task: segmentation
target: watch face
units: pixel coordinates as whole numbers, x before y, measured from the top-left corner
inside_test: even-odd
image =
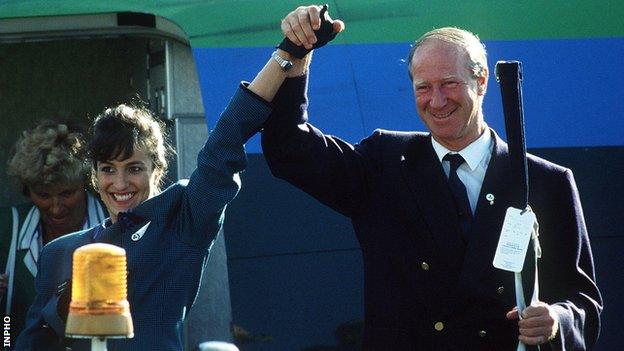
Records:
[[[293,63],[292,62],[281,57],[275,52],[270,56],[279,64],[283,71],[287,71],[291,69],[293,67]]]

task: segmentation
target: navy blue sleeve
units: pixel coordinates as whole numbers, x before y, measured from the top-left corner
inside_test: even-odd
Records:
[[[289,182],[331,208],[348,217],[352,217],[363,211],[367,204],[370,185],[379,156],[381,133],[377,132],[355,146],[335,136],[327,135],[309,123],[307,110],[308,102],[306,93],[307,87],[307,75],[286,80],[273,101],[274,110],[262,131],[262,146],[266,160],[273,175]]]
[[[199,244],[205,246],[214,240],[222,224],[225,207],[237,194],[240,188],[240,173],[246,168],[247,162],[244,145],[252,135],[256,133],[268,117],[271,111],[268,104],[241,85],[234,95],[212,131],[197,158],[197,167],[191,176],[186,188],[181,209],[182,221],[182,227],[179,233],[183,242]]]
[[[592,348],[598,338],[600,327],[600,316],[602,309],[602,298],[596,283],[593,258],[578,191],[571,171],[567,170],[560,176],[560,182],[556,212],[550,217],[556,217],[556,225],[545,229],[557,234],[556,243],[551,243],[551,250],[545,250],[544,255],[552,255],[551,259],[543,257],[549,264],[540,265],[540,269],[544,271],[543,278],[548,278],[541,283],[546,287],[540,297],[552,304],[556,311],[559,319],[559,331],[554,344],[563,351],[568,350],[588,350]],[[551,233],[544,232],[544,236]]]
[[[38,263],[38,273],[35,279],[36,297],[27,314],[25,329],[21,332],[16,341],[15,350],[26,350],[30,351],[45,350],[62,350],[62,337],[64,334],[64,324],[56,312],[56,308],[58,300],[57,287],[49,275],[48,269],[54,266],[52,264],[55,260],[49,256],[51,255],[45,246],[41,253]]]

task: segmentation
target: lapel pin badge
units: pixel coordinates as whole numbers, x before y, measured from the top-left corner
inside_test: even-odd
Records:
[[[489,193],[486,196],[486,200],[490,202],[488,203],[491,205],[495,204],[494,203],[495,196],[493,194]]]
[[[141,239],[142,238],[151,222],[152,221],[150,221],[136,232],[131,235],[131,240],[133,241],[137,241]]]

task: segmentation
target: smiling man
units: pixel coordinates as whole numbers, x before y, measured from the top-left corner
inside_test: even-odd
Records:
[[[466,44],[449,42],[444,39],[457,30],[448,28],[428,33],[413,46],[408,59],[409,73],[412,80],[418,114],[431,132],[434,139],[448,149],[455,151],[461,150],[479,138],[487,128],[483,119],[482,104],[487,85],[488,73],[483,47],[475,37],[465,36]],[[469,51],[475,52],[476,61],[472,61],[470,56]]]
[[[543,254],[540,260],[540,300],[520,312],[515,309],[514,274],[493,268],[492,262],[505,214],[515,194],[515,185],[511,181],[507,144],[485,123],[481,105],[487,89],[488,73],[485,48],[474,34],[457,28],[440,28],[426,33],[415,42],[409,54],[408,66],[418,113],[430,132],[398,132],[378,130],[358,144],[351,145],[336,137],[327,135],[308,123],[307,98],[307,69],[311,59],[310,50],[329,38],[324,28],[333,28],[334,35],[344,29],[344,23],[325,17],[319,6],[298,7],[282,20],[282,34],[287,38],[275,55],[292,64],[287,79],[274,101],[274,110],[262,133],[263,151],[273,174],[288,181],[328,206],[350,218],[362,250],[365,279],[365,322],[363,349],[369,350],[517,350],[519,340],[530,348],[540,345],[541,350],[589,350],[598,338],[602,300],[595,282],[593,260],[578,193],[571,171],[532,155],[528,159],[530,186],[529,203],[538,216]],[[533,286],[534,275],[523,274],[524,287]],[[525,271],[533,272],[532,260],[527,259]]]

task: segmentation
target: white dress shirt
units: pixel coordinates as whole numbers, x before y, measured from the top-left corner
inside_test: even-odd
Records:
[[[448,153],[454,154],[458,153],[464,158],[465,162],[457,169],[457,175],[464,185],[465,185],[472,213],[474,214],[478,200],[478,198],[489,162],[491,158],[493,144],[490,130],[486,127],[485,132],[477,139],[463,149],[458,152],[451,151],[439,143],[432,137],[431,139],[433,147],[448,178],[450,170],[450,162],[442,159]]]

